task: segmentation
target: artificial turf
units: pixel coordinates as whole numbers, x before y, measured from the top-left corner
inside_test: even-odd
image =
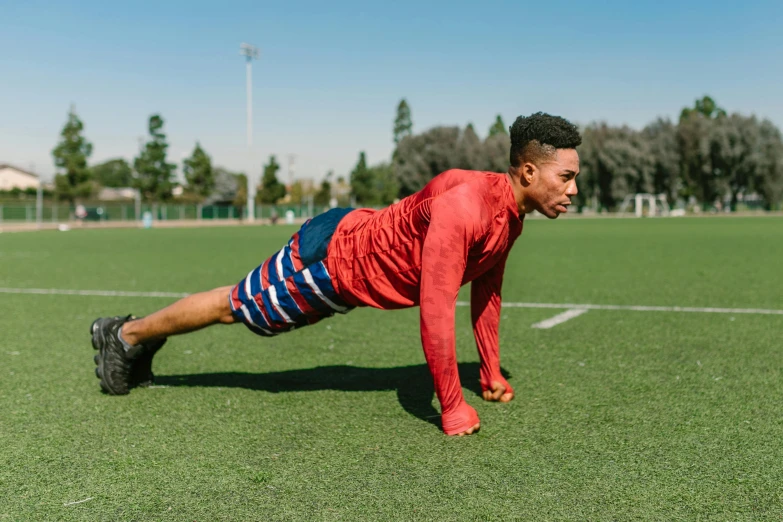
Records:
[[[100,394],[87,330],[98,315],[146,314],[171,302],[172,298],[0,294],[0,520],[778,520],[783,518],[783,315],[723,314],[594,310],[546,331],[530,326],[563,310],[504,308],[501,323],[501,362],[517,395],[510,404],[484,403],[477,392],[478,366],[467,307],[457,308],[457,346],[465,397],[481,416],[480,434],[450,439],[439,431],[437,406],[420,346],[417,309],[389,312],[361,309],[273,339],[256,338],[242,326],[220,326],[170,340],[154,361],[158,386],[115,398]],[[503,300],[521,302],[783,309],[783,218],[716,218],[704,219],[528,221],[507,265]],[[0,235],[0,287],[191,292],[234,283],[283,244],[295,229],[283,226],[209,229],[81,230]]]

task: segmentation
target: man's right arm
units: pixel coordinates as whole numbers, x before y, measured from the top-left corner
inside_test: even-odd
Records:
[[[444,433],[451,435],[464,433],[478,425],[479,420],[475,410],[466,403],[462,393],[456,357],[455,320],[456,302],[466,267],[469,248],[481,231],[480,219],[481,211],[477,204],[475,196],[460,187],[451,193],[442,195],[433,200],[430,215],[430,223],[423,246],[421,274],[420,303],[421,338],[426,359],[434,381],[436,392],[442,408],[442,421]]]

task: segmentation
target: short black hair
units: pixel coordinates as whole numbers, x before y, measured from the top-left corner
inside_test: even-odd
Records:
[[[519,116],[510,128],[511,145],[510,152],[510,165],[517,167],[526,161],[535,162],[553,155],[557,149],[566,149],[575,148],[582,143],[582,139],[577,127],[564,118],[547,114],[542,112],[538,112],[527,117]]]

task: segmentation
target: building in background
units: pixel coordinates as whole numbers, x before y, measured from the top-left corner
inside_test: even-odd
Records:
[[[40,182],[39,176],[29,171],[6,164],[0,164],[0,191],[8,191],[17,188],[23,190],[38,187]]]
[[[97,199],[101,201],[111,201],[130,200],[134,200],[140,197],[137,189],[128,187],[122,188],[102,187],[98,193]]]

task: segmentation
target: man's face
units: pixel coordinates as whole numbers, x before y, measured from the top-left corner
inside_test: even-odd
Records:
[[[567,208],[571,203],[571,198],[577,194],[576,178],[579,173],[579,158],[576,149],[557,149],[554,157],[541,161],[534,167],[527,193],[534,207],[537,211],[551,219],[555,219],[562,213],[567,212]],[[531,165],[527,164],[522,167],[530,169]]]

